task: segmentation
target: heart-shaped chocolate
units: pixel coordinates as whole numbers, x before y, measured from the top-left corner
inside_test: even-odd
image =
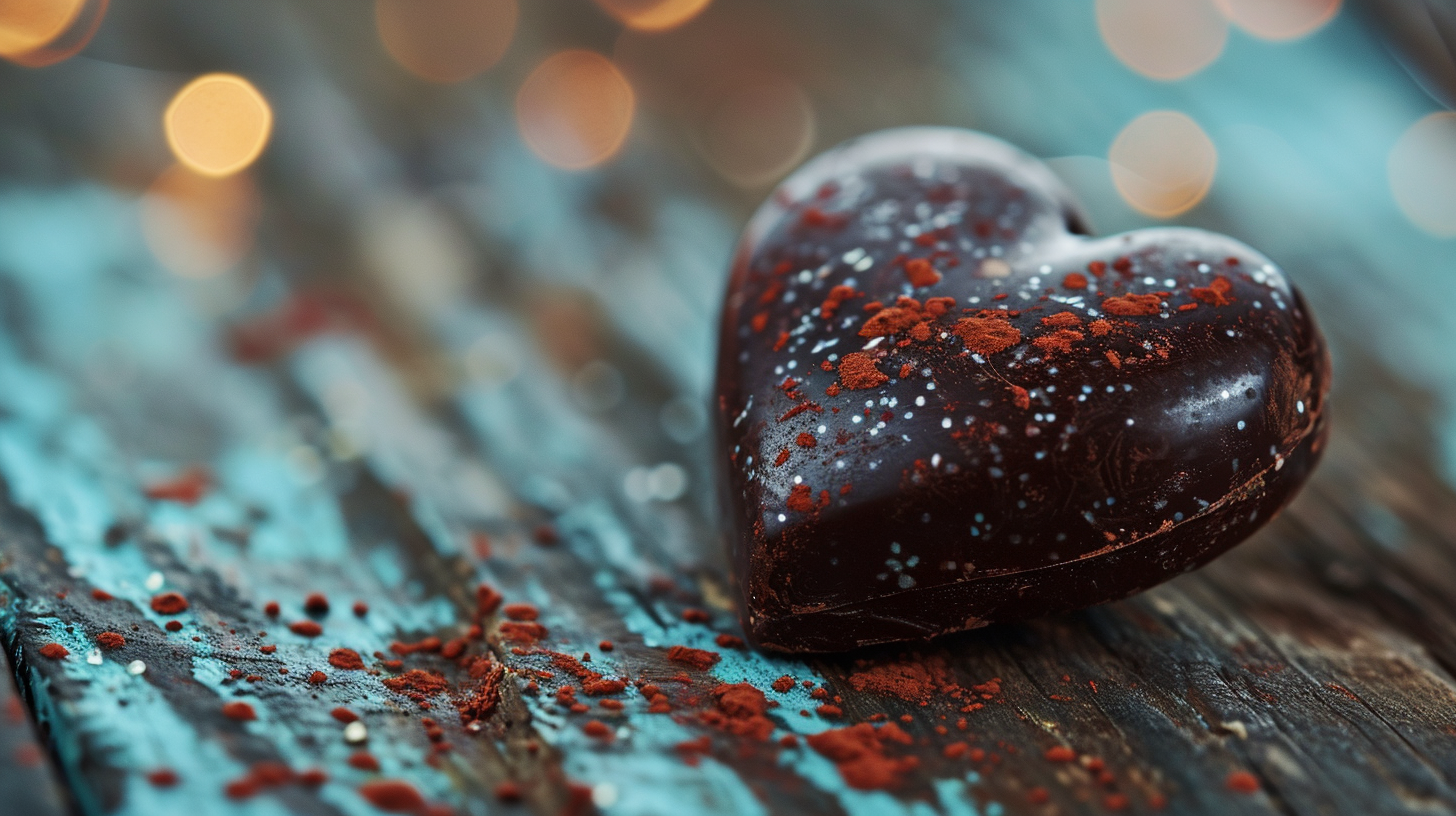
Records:
[[[1289,500],[1316,463],[1324,438],[1329,365],[1323,340],[1299,294],[1269,260],[1236,240],[1198,230],[1162,228],[1103,238],[1087,238],[1070,196],[1042,164],[999,140],[964,130],[927,128],[886,131],[849,142],[812,161],[785,182],[751,220],[734,261],[723,319],[717,382],[719,427],[732,550],[748,633],[763,647],[793,651],[828,651],[928,636],[1102,603],[1132,594],[1208,562],[1262,526]]]

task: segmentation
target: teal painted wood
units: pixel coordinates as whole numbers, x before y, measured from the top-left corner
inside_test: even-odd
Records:
[[[47,161],[0,160],[7,181],[0,193],[0,581],[7,596],[0,631],[48,741],[46,757],[80,813],[375,814],[357,788],[380,777],[403,779],[460,813],[558,812],[589,799],[605,814],[832,813],[1096,813],[1121,804],[1138,813],[1452,812],[1456,723],[1456,499],[1443,475],[1451,365],[1445,352],[1448,246],[1417,235],[1383,190],[1384,150],[1429,104],[1349,17],[1297,45],[1260,44],[1235,33],[1221,62],[1187,83],[1160,85],[1130,75],[1098,43],[1089,7],[1052,3],[926,5],[939,21],[933,32],[875,4],[736,4],[713,9],[813,41],[836,77],[863,92],[810,87],[821,109],[820,145],[875,127],[926,121],[978,125],[1055,158],[1106,231],[1145,223],[1111,197],[1100,155],[1127,118],[1155,105],[1188,109],[1211,131],[1224,162],[1211,200],[1185,220],[1229,232],[1280,259],[1317,304],[1339,355],[1336,433],[1315,484],[1265,533],[1207,569],[1105,609],[947,639],[908,657],[941,662],[962,686],[1001,680],[980,710],[938,696],[925,705],[855,690],[854,671],[906,657],[896,650],[803,661],[717,647],[715,634],[736,634],[715,522],[705,412],[718,288],[736,230],[757,195],[733,192],[680,155],[637,148],[597,175],[568,176],[539,165],[511,133],[507,80],[426,93],[381,62],[368,21],[335,4],[257,10],[116,4],[98,55],[178,72],[227,67],[253,76],[273,100],[281,125],[260,173],[266,204],[260,244],[246,270],[224,281],[184,282],[163,273],[138,234],[136,196],[71,173],[122,136],[72,122],[169,93],[143,73],[78,60],[44,73],[0,72],[0,97],[28,114],[0,122],[8,145],[32,145]],[[616,695],[625,708],[574,713],[557,703],[551,659],[494,639],[470,643],[510,668],[500,707],[480,732],[467,731],[443,699],[427,713],[369,673],[330,666],[331,648],[390,654],[391,641],[458,637],[471,622],[479,580],[541,609],[550,649],[591,658],[597,672],[669,686],[677,715],[652,714],[634,689]],[[719,681],[769,686],[785,673],[842,697],[843,719],[822,718],[805,687],[770,694],[776,739],[888,714],[914,736],[921,765],[898,794],[855,791],[813,750],[754,746],[701,723],[689,698]],[[228,331],[306,290],[346,291],[378,315],[380,331],[317,336],[265,365],[242,365],[227,352]],[[528,16],[521,42],[557,36],[609,49],[617,30],[558,3]],[[324,786],[283,785],[237,801],[224,791],[260,761],[328,772]],[[216,484],[197,505],[146,498],[145,488],[196,464],[209,468]],[[721,662],[680,689],[664,650],[674,644],[719,650]],[[333,602],[316,639],[290,633],[312,591]],[[192,602],[174,634],[148,600],[171,589]],[[1056,745],[1102,761],[1113,777],[1042,756]],[[408,660],[470,687],[461,668],[427,653]],[[346,743],[338,705],[362,715],[368,742]],[[377,241],[423,241],[402,270]],[[1419,318],[1371,322],[1369,304],[1397,304]],[[708,755],[692,767],[674,746],[707,735]],[[1261,789],[1237,794],[1225,784],[1233,771],[1251,771]],[[230,700],[252,704],[259,719],[240,723],[221,714]],[[433,716],[453,750],[438,755],[421,717]],[[29,783],[31,772],[0,766],[0,790]],[[455,281],[439,246],[456,246],[468,275]],[[521,784],[523,803],[500,803],[494,792],[504,780]],[[942,753],[960,739],[988,753],[979,761]],[[591,717],[614,727],[610,745],[582,733]],[[146,775],[165,767],[179,774],[177,787],[155,787]],[[378,774],[347,762],[364,748],[382,764]],[[638,123],[652,139],[671,129],[650,114]],[[126,647],[98,651],[103,631],[122,633]],[[38,656],[51,641],[71,650],[65,661]],[[431,136],[447,112],[461,135]],[[708,624],[682,621],[687,607],[708,609]],[[537,543],[546,522],[560,541]]]

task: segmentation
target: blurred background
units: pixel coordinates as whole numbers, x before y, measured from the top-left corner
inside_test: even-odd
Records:
[[[260,416],[255,425],[305,483],[334,459],[377,453],[380,472],[433,478],[456,497],[453,516],[491,518],[515,498],[550,511],[601,489],[626,508],[683,507],[686,528],[710,514],[707,415],[721,286],[737,231],[777,181],[808,156],[861,133],[899,125],[944,124],[985,130],[1044,158],[1081,197],[1099,233],[1177,222],[1226,232],[1274,257],[1309,295],[1335,345],[1343,388],[1375,382],[1360,371],[1381,370],[1426,396],[1411,414],[1431,421],[1434,448],[1453,453],[1456,309],[1456,116],[1444,110],[1456,83],[1447,48],[1456,12],[1443,0],[901,0],[306,0],[0,0],[0,314],[20,356],[66,375],[107,406],[108,431],[155,461],[204,460],[218,433],[177,420],[190,400],[226,399],[226,390],[192,394],[172,384],[210,366],[285,367],[318,412],[278,428]],[[464,469],[427,436],[379,447],[392,408],[369,377],[391,377],[413,401],[467,430],[490,453],[490,472]],[[342,335],[384,362],[377,371],[346,355],[296,351]],[[13,403],[46,398],[16,374],[0,384]]]

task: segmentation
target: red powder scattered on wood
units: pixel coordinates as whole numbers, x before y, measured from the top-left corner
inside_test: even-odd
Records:
[[[97,644],[101,649],[108,650],[113,650],[123,648],[126,644],[125,637],[119,633],[108,631],[99,633],[96,637]]]
[[[539,610],[533,605],[526,603],[513,603],[505,605],[502,612],[510,619],[516,621],[535,621],[539,616]]]
[[[348,765],[355,768],[371,772],[378,772],[381,767],[377,759],[370,753],[366,751],[357,751],[349,756],[346,761]]]
[[[686,622],[703,624],[710,622],[710,617],[709,613],[702,609],[696,608],[686,608],[681,614],[682,620]]]
[[[266,615],[270,617],[276,617],[281,613],[281,608],[278,602],[274,601],[270,601],[264,605],[263,610]]]
[[[1023,410],[1029,409],[1030,405],[1030,399],[1029,392],[1023,387],[1014,385],[1009,386],[1012,393],[1013,404],[1017,407]]]
[[[1044,751],[1044,758],[1049,761],[1056,762],[1070,762],[1076,759],[1076,753],[1068,747],[1064,746],[1054,746]]]
[[[669,661],[690,667],[700,671],[706,671],[719,661],[720,654],[710,651],[677,645],[670,647],[666,655]]]
[[[41,656],[51,659],[57,660],[66,658],[70,653],[68,649],[59,643],[50,642],[43,645],[38,650]]]
[[[1106,263],[1099,260],[1091,261],[1087,266],[1087,270],[1095,276],[1100,278],[1105,274],[1106,268]]]
[[[1021,341],[1022,337],[1021,332],[1006,320],[995,318],[971,317],[959,319],[953,329],[954,333],[962,339],[968,349],[983,356],[987,356],[1009,349]]]
[[[520,786],[516,782],[506,781],[501,783],[495,788],[494,793],[497,800],[507,803],[511,803],[520,801],[522,797],[522,791]]]
[[[863,296],[863,292],[857,292],[848,286],[841,285],[832,287],[820,308],[821,317],[825,319],[831,319],[846,300]]]
[[[886,336],[909,330],[912,327],[921,322],[923,318],[918,308],[913,308],[896,306],[882,309],[865,321],[858,334],[865,337],[875,337]]]
[[[1081,324],[1081,318],[1075,313],[1071,311],[1063,311],[1052,315],[1042,318],[1040,322],[1047,327],[1057,329],[1070,329],[1079,327]]]
[[[482,583],[476,588],[477,615],[483,617],[494,613],[499,607],[503,600],[503,596],[488,584]]]
[[[1088,285],[1087,279],[1083,274],[1074,272],[1066,275],[1063,280],[1062,287],[1069,289],[1085,289]]]
[[[782,350],[790,338],[788,331],[781,331],[776,340],[772,348],[772,350],[776,352]]]
[[[1098,319],[1090,322],[1087,327],[1093,336],[1098,337],[1106,336],[1113,329],[1112,323],[1104,319]]]
[[[90,594],[93,599],[100,602],[106,602],[114,599],[114,596],[104,590],[98,589],[93,589]]]
[[[148,773],[146,777],[149,783],[158,788],[167,788],[176,786],[180,782],[180,778],[176,772],[169,768],[159,768]]]
[[[731,649],[741,649],[745,647],[743,639],[733,635],[725,634],[720,634],[715,637],[714,641],[720,648]]]
[[[845,355],[840,362],[838,370],[840,380],[844,387],[854,390],[878,387],[888,381],[889,377],[878,370],[874,363],[874,358],[864,352],[854,352]]]
[[[386,678],[381,681],[388,689],[419,702],[448,690],[449,684],[443,675],[433,671],[416,669],[412,669],[396,677]]]
[[[1110,314],[1121,316],[1146,316],[1159,314],[1161,298],[1154,294],[1128,294],[1105,298],[1102,302],[1102,309]]]
[[[902,785],[907,775],[920,764],[915,756],[896,758],[889,757],[886,752],[887,743],[912,744],[912,738],[894,723],[888,723],[877,728],[869,723],[860,723],[846,728],[834,729],[805,737],[814,750],[835,763],[845,781],[850,787],[862,790],[892,790]]]
[[[611,741],[614,737],[614,733],[612,729],[603,722],[595,720],[590,720],[583,724],[582,730],[587,736],[604,741]]]
[[[808,448],[814,448],[817,444],[815,437],[809,433],[805,432],[799,434],[796,439],[796,444],[801,447]]]
[[[1121,364],[1121,358],[1114,350],[1109,350],[1105,352],[1106,358],[1114,368],[1120,368]]]
[[[289,630],[296,634],[306,637],[316,637],[324,633],[321,625],[314,621],[308,620],[293,622],[288,626]]]
[[[769,705],[762,691],[750,684],[739,683],[735,684],[720,684],[711,690],[716,706],[714,710],[704,711],[699,716],[704,723],[729,733],[762,742],[768,740],[774,728],[772,721],[766,715]]]
[[[762,332],[766,326],[768,318],[768,314],[764,311],[753,316],[751,320],[751,326],[755,332]]]
[[[315,685],[321,685],[327,681],[327,675],[321,671],[314,671],[308,678],[308,683]]]
[[[198,502],[208,491],[211,479],[206,469],[199,467],[191,467],[172,479],[151,484],[145,487],[144,494],[152,500],[170,500],[190,505]]]
[[[308,595],[304,601],[303,608],[307,613],[315,615],[322,615],[327,614],[330,610],[330,605],[328,599],[323,593],[316,592]]]
[[[1121,256],[1112,262],[1112,268],[1120,273],[1125,274],[1130,273],[1132,268],[1131,260],[1126,256]]]
[[[797,484],[792,487],[786,501],[786,507],[790,510],[798,512],[812,512],[815,508],[812,496],[812,489],[806,484]]]
[[[164,628],[169,632],[177,632],[182,630],[183,625],[180,621],[172,620],[165,623]]]
[[[498,628],[499,635],[505,640],[514,643],[533,644],[547,636],[549,632],[546,627],[536,622],[514,621],[503,621]]]
[[[363,670],[365,666],[360,655],[356,651],[346,648],[336,648],[330,652],[328,662],[334,667],[345,670]]]
[[[933,285],[942,279],[941,274],[936,271],[929,260],[916,258],[906,261],[904,265],[904,272],[913,287],[924,287]]]
[[[943,660],[937,657],[920,660],[873,664],[867,664],[849,675],[848,682],[857,691],[895,697],[909,702],[926,703],[936,691],[947,690],[951,684],[950,672]]]
[[[345,707],[336,707],[330,711],[330,716],[337,721],[345,724],[357,721],[360,716]]]
[[[794,687],[795,683],[794,678],[788,675],[784,675],[773,682],[771,687],[775,691],[781,693],[786,693]]]
[[[1046,353],[1066,353],[1072,351],[1072,344],[1082,340],[1086,336],[1081,332],[1069,329],[1059,329],[1049,334],[1040,336],[1032,340],[1032,344]]]
[[[417,789],[409,783],[396,780],[377,780],[360,785],[358,789],[360,795],[378,809],[393,813],[415,813],[425,808],[427,803]]]
[[[789,460],[790,456],[790,450],[787,448],[783,448],[775,459],[774,466],[776,467],[781,466]]]
[[[224,716],[237,721],[252,721],[257,719],[256,713],[253,707],[248,703],[239,701],[233,701],[224,704],[221,709]]]
[[[321,769],[316,768],[303,771],[297,775],[296,780],[300,785],[311,787],[318,787],[328,782],[329,776],[326,772]]]
[[[357,601],[352,605],[352,610],[355,615],[359,617],[363,617],[367,615],[369,610],[368,604],[362,601]]]
[[[151,609],[158,614],[169,615],[177,615],[189,609],[189,603],[183,594],[175,592],[166,592],[154,596],[150,602]]]
[[[467,696],[456,700],[456,706],[463,725],[488,719],[496,709],[501,699],[501,687],[504,677],[504,666],[498,663],[491,663],[478,684]]]
[[[1244,771],[1236,771],[1231,773],[1226,777],[1225,784],[1229,790],[1240,793],[1249,794],[1258,792],[1261,787],[1257,778],[1251,773]]]
[[[832,718],[836,718],[843,715],[843,710],[839,706],[831,704],[824,704],[816,707],[816,713],[823,717]]]
[[[1227,295],[1232,291],[1232,284],[1228,278],[1221,275],[1214,278],[1208,287],[1195,287],[1190,290],[1190,295],[1197,300],[1207,305],[1214,306],[1224,306],[1233,303],[1233,299]]]

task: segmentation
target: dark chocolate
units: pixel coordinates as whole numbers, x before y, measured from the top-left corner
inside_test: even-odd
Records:
[[[754,215],[735,258],[727,293],[717,374],[718,424],[730,543],[747,632],[763,648],[822,652],[913,639],[1094,605],[1127,596],[1205,564],[1261,527],[1294,495],[1317,461],[1325,436],[1329,361],[1323,340],[1299,294],[1270,260],[1234,239],[1194,229],[1158,228],[1104,238],[1086,237],[1073,199],[1042,164],[1001,141],[964,130],[926,128],[881,132],[847,143],[795,172]]]

